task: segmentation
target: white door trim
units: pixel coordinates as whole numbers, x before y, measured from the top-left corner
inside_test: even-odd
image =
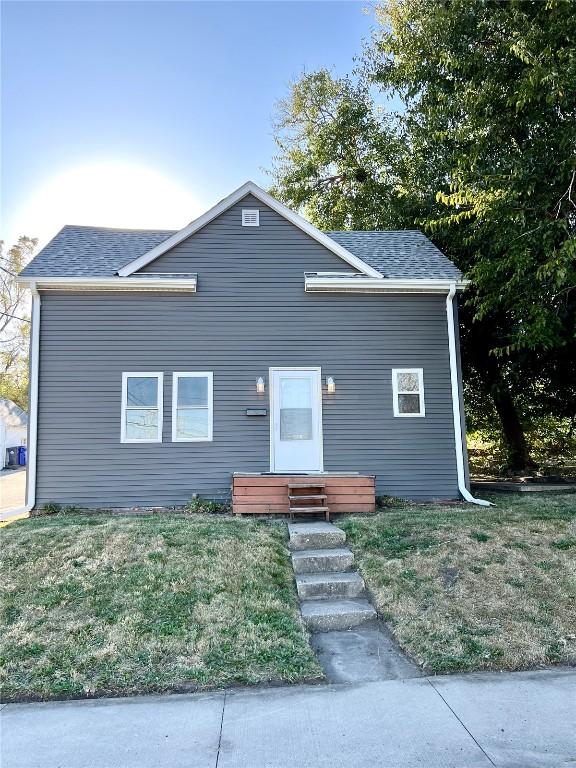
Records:
[[[274,418],[274,394],[273,375],[275,372],[288,371],[309,371],[318,373],[318,405],[319,455],[320,469],[315,471],[310,471],[310,474],[316,474],[324,471],[323,436],[322,388],[322,378],[321,367],[309,366],[274,366],[269,368],[268,384],[269,392],[269,403],[270,417],[269,422],[270,444],[270,472],[275,472],[275,448],[274,429],[275,425]]]

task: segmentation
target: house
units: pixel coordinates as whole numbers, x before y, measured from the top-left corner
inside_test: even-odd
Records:
[[[7,449],[15,447],[26,446],[27,441],[28,419],[27,413],[12,401],[6,398],[0,398],[0,469],[8,465]]]
[[[375,493],[417,499],[469,499],[459,358],[456,293],[466,286],[460,272],[420,231],[374,232],[322,232],[249,181],[180,231],[124,230],[66,225],[20,274],[33,294],[28,507],[53,501],[95,507],[171,506],[184,504],[195,494],[214,499],[229,494],[233,476],[247,495],[244,511],[281,511],[265,495],[303,473],[321,486],[321,479],[349,478],[341,484],[371,486],[354,509],[371,509]]]

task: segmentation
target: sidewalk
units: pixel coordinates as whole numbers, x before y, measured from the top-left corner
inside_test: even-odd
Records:
[[[414,767],[433,768],[542,768],[576,764],[576,670],[562,669],[530,672],[481,674],[387,681],[358,685],[304,686],[269,689],[240,690],[210,694],[96,700],[79,702],[6,705],[2,712],[1,768],[240,768],[410,768]]]
[[[25,501],[26,471],[24,467],[12,471],[7,469],[0,470],[0,520],[7,520],[15,516],[13,511],[24,506]]]

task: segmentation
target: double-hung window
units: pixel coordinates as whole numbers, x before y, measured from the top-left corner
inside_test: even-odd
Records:
[[[423,373],[423,368],[404,368],[402,369],[392,369],[393,409],[394,416],[403,417],[421,417],[425,416]]]
[[[149,442],[162,442],[163,392],[163,373],[153,372],[131,372],[122,374],[122,389],[121,442],[126,443]]]
[[[173,377],[172,408],[172,440],[176,442],[199,441],[211,441],[213,429],[213,376],[211,372],[174,372]]]

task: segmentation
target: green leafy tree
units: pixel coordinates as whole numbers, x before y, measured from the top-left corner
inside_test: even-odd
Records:
[[[558,365],[542,370],[538,360],[564,358],[566,346],[574,360],[576,261],[576,12],[572,0],[511,0],[505,3],[479,0],[440,3],[429,0],[393,0],[379,7],[381,28],[371,55],[372,74],[377,82],[400,93],[406,105],[405,120],[418,152],[435,151],[439,144],[444,150],[446,177],[436,185],[436,199],[446,208],[439,214],[431,210],[424,223],[474,282],[465,316],[465,354],[468,365],[477,372],[484,391],[491,396],[508,442],[512,467],[532,466],[518,409],[519,396],[527,394],[521,378],[552,384],[565,395],[573,414],[575,406],[570,377],[554,378]]]
[[[571,0],[509,0],[505,3],[488,0],[393,0],[379,7],[381,26],[372,55],[374,80],[399,92],[406,104],[405,121],[421,152],[433,144],[446,143],[448,173],[444,184],[437,189],[437,200],[445,205],[444,215],[427,217],[430,230],[449,232],[455,225],[459,261],[474,282],[475,319],[501,314],[507,318],[507,332],[495,348],[501,353],[523,348],[551,348],[565,342],[566,306],[576,285],[576,4]]]
[[[490,398],[506,437],[510,466],[519,469],[532,466],[519,407],[542,400],[547,387],[554,386],[567,410],[576,410],[569,368],[575,352],[575,300],[576,14],[571,0],[492,2],[488,0],[392,0],[378,7],[379,26],[365,55],[358,81],[334,80],[325,72],[308,75],[292,87],[291,98],[284,102],[277,130],[281,156],[274,169],[277,190],[288,203],[299,205],[320,227],[374,228],[421,226],[473,281],[461,316],[465,370],[482,398]],[[405,104],[400,114],[387,116],[374,101],[395,92]],[[369,162],[351,162],[359,145]],[[368,172],[360,180],[352,174],[356,166]],[[525,381],[539,382],[530,390]]]
[[[280,153],[276,159],[273,173],[275,181],[273,192],[291,206],[302,210],[313,223],[325,229],[373,229],[389,227],[403,217],[402,205],[397,193],[401,180],[399,176],[399,159],[404,151],[400,126],[394,117],[374,107],[368,83],[347,78],[335,79],[326,69],[303,76],[301,80],[292,85],[289,97],[279,104],[276,125],[276,138]]]
[[[4,242],[0,241],[0,396],[13,400],[22,408],[27,408],[28,377],[28,352],[30,321],[28,314],[28,290],[16,282],[16,277],[33,255],[38,240],[22,236],[15,245],[6,250]]]

